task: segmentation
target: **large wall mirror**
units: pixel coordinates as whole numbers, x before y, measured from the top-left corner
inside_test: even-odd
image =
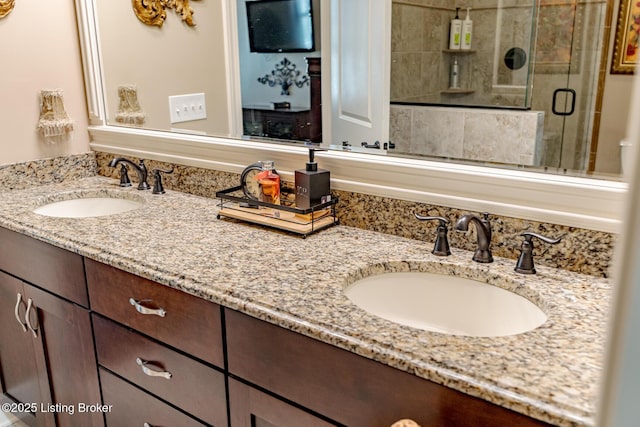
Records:
[[[447,0],[390,0],[381,4],[367,0],[300,0],[302,14],[311,25],[312,44],[283,47],[253,46],[249,4],[260,3],[263,18],[271,5],[277,20],[298,10],[294,0],[191,0],[194,26],[187,25],[175,11],[168,10],[161,26],[144,24],[134,13],[130,1],[92,0],[92,8],[80,12],[81,27],[90,30],[85,38],[96,45],[90,58],[85,45],[85,66],[102,98],[102,122],[120,134],[141,135],[144,130],[162,131],[158,138],[168,141],[190,134],[198,143],[210,141],[204,137],[225,137],[225,147],[238,140],[238,147],[303,147],[305,141],[318,142],[332,149],[325,155],[345,177],[353,173],[340,162],[358,159],[357,155],[379,154],[379,160],[365,160],[377,165],[376,177],[386,177],[387,162],[394,178],[402,175],[399,164],[421,170],[421,180],[433,170],[443,170],[447,178],[429,179],[427,184],[452,190],[451,179],[460,177],[458,165],[479,165],[496,171],[479,174],[493,177],[512,177],[515,171],[549,172],[549,178],[533,179],[546,185],[566,182],[569,176],[593,177],[592,156],[595,151],[602,75],[612,2],[547,1],[471,0],[454,4]],[[474,29],[470,52],[451,51],[446,45],[457,5],[463,20],[468,6]],[[321,130],[311,131],[314,90],[320,92]],[[458,60],[461,87],[468,91],[448,91],[452,61]],[[319,88],[313,89],[309,59],[320,59]],[[625,186],[610,185],[597,178],[593,186],[619,195]],[[526,202],[532,205],[548,198],[541,194]],[[146,138],[143,148],[152,152],[155,143]],[[406,189],[407,185],[396,183],[389,174],[389,185]],[[458,195],[441,200],[453,205]],[[616,174],[604,177],[612,182],[621,178]],[[579,188],[590,187],[588,178]],[[75,2],[83,10],[85,2]]]
[[[389,124],[379,138],[393,142],[386,155],[426,156],[447,161],[479,161],[487,164],[529,166],[555,171],[593,172],[593,157],[597,149],[598,102],[600,98],[599,71],[606,42],[610,2],[544,1],[512,2],[504,0],[458,2],[430,0],[392,0],[391,19],[390,67]],[[331,24],[322,21],[321,8],[331,8],[330,0],[236,0],[237,23],[225,23],[221,2],[191,1],[195,26],[186,25],[170,12],[161,27],[146,25],[135,17],[130,3],[96,0],[108,124],[221,136],[260,139],[272,142],[286,140],[324,142],[337,146],[345,139],[358,149],[368,138],[330,132],[310,134],[308,122],[322,120],[310,113],[313,88],[308,73],[307,58],[330,58],[332,46],[321,46],[321,31]],[[238,41],[241,105],[232,105],[226,87],[230,84],[223,58],[228,40],[225,30],[233,31]],[[449,50],[449,26],[458,5],[463,22],[468,8],[473,25],[472,42],[470,50]],[[171,110],[206,108],[206,116],[186,121],[174,121]],[[125,108],[133,89],[142,113],[127,122]],[[188,94],[202,94],[202,102],[190,100],[170,104],[168,98]],[[451,88],[450,79],[454,60],[460,76],[455,88]],[[324,85],[331,85],[331,70],[325,65]],[[241,129],[230,116],[243,117]],[[281,40],[280,33],[299,35]],[[466,107],[491,107],[475,111]],[[254,38],[266,40],[256,44]]]

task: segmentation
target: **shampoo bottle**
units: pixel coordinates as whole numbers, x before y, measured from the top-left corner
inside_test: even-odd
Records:
[[[309,160],[306,164],[305,169],[295,170],[295,184],[296,190],[295,203],[297,208],[302,209],[308,209],[325,201],[330,195],[330,173],[328,170],[318,169],[318,166],[314,159],[315,148],[309,148]]]
[[[450,84],[449,89],[460,89],[459,81],[460,67],[459,69],[458,59],[456,58],[455,57],[451,65],[450,76]]]
[[[473,28],[473,22],[470,18],[470,8],[467,8],[467,12],[465,20],[462,21],[462,32],[461,45],[461,49],[467,50],[471,49],[472,34]]]
[[[460,49],[461,45],[462,22],[459,18],[459,8],[456,8],[456,13],[455,17],[451,22],[450,26],[449,41],[449,49]]]

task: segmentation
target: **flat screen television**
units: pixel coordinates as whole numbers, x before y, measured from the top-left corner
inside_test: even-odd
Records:
[[[246,1],[249,37],[250,51],[262,53],[287,52],[310,52],[315,50],[311,0],[259,0],[259,1]]]

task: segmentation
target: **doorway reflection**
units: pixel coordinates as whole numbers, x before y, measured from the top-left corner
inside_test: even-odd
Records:
[[[320,65],[320,0],[238,0],[238,31],[243,124],[243,134],[247,139],[252,137],[300,141],[321,142]]]

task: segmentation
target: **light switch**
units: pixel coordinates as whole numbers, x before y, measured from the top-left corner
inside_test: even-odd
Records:
[[[195,94],[187,94],[183,95],[169,96],[169,101],[170,117],[171,123],[177,123],[197,120],[206,119],[206,110],[205,97],[204,93],[197,93]]]

